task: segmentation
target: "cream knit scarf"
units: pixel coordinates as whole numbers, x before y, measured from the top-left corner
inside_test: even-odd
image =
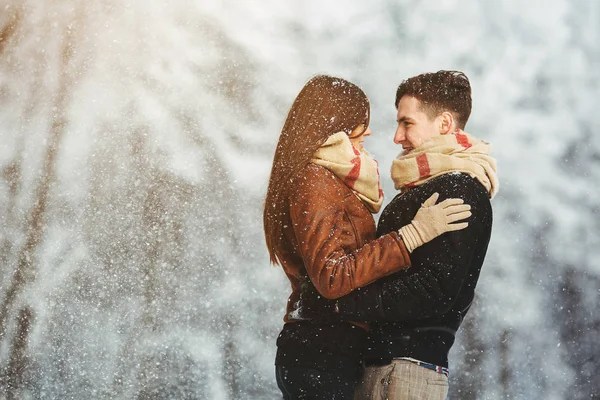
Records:
[[[377,213],[380,209],[383,202],[383,192],[380,186],[378,166],[376,161],[365,150],[361,151],[357,150],[352,144],[346,133],[342,132],[338,132],[330,137],[315,153],[310,162],[324,167],[331,171],[347,185],[367,207],[371,213]]]
[[[480,140],[462,131],[456,133],[437,136],[427,141],[419,147],[406,154],[401,154],[392,164],[391,174],[397,190],[405,190],[422,184],[434,178],[447,173],[456,172],[463,172],[477,179],[487,190],[491,199],[497,192],[499,187],[496,166],[496,160],[490,156],[491,146],[487,142]]]

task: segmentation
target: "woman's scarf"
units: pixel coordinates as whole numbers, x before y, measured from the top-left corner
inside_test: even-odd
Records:
[[[496,160],[490,156],[491,147],[489,143],[478,139],[462,131],[456,133],[437,136],[427,141],[407,154],[401,154],[392,164],[391,174],[397,190],[403,190],[420,185],[438,176],[452,172],[463,172],[477,179],[487,190],[491,199],[497,192],[499,187],[497,175]]]
[[[377,213],[380,209],[383,202],[383,192],[380,186],[378,165],[368,152],[364,150],[360,151],[353,146],[348,136],[345,132],[339,132],[329,137],[327,141],[316,151],[310,162],[324,167],[331,171],[347,185],[367,207],[371,213]]]

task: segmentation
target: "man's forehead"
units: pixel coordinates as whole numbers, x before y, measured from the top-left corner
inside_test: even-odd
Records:
[[[397,115],[398,119],[405,117],[415,117],[417,113],[422,113],[423,111],[420,106],[420,102],[417,98],[410,96],[403,96],[398,104]]]
[[[420,103],[419,99],[416,98],[412,96],[404,95],[400,100],[398,106],[399,110],[400,108],[409,109],[415,109],[419,108]]]

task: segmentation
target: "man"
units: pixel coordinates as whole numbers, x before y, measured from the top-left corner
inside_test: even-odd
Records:
[[[377,231],[378,236],[398,229],[410,251],[413,240],[424,228],[418,225],[400,229],[410,223],[422,203],[434,193],[439,193],[439,201],[449,198],[460,198],[470,205],[472,214],[465,229],[446,233],[413,251],[410,256],[412,266],[408,270],[386,277],[337,300],[335,306],[323,300],[319,305],[306,305],[311,311],[326,312],[330,308],[349,321],[371,321],[370,339],[365,354],[366,371],[361,385],[357,389],[355,399],[445,399],[448,391],[448,353],[455,340],[455,335],[474,298],[474,292],[490,239],[492,224],[492,211],[490,201],[498,188],[494,158],[489,157],[490,145],[463,132],[471,111],[471,87],[468,79],[463,73],[455,71],[440,71],[420,75],[403,81],[397,89],[395,105],[397,109],[397,129],[393,140],[405,150],[392,164],[392,178],[399,193],[382,212]]]

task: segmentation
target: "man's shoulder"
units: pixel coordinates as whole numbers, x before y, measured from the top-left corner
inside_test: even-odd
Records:
[[[421,196],[436,192],[462,192],[470,190],[476,190],[485,192],[485,188],[474,178],[467,174],[460,172],[450,172],[436,177],[420,185],[406,189],[399,193],[393,200],[395,201],[401,198],[407,199]]]
[[[446,198],[455,197],[473,200],[484,200],[489,202],[489,196],[484,186],[475,178],[467,174],[459,172],[454,172],[441,175],[423,184],[408,190],[404,195],[408,195],[407,199],[412,198],[415,200],[420,200],[424,197],[427,198],[436,192],[440,194],[440,201]]]
[[[467,174],[458,172],[453,172],[436,177],[421,185],[409,189],[397,195],[384,209],[381,216],[383,218],[396,214],[408,212],[412,213],[416,211],[424,201],[436,192],[440,195],[438,202],[448,198],[460,198],[470,205],[476,204],[483,205],[485,209],[490,207],[490,203],[489,196],[484,186],[476,179]]]

